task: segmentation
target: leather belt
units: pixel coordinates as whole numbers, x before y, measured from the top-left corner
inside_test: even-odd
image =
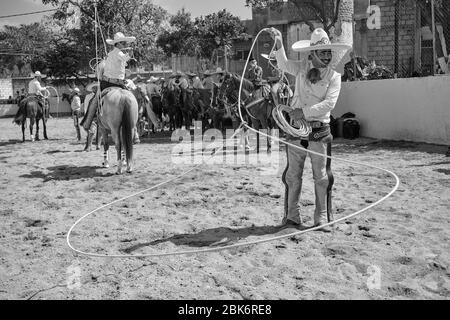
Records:
[[[308,122],[312,129],[313,128],[320,128],[328,125],[328,124],[320,122],[321,121],[310,121],[312,122]]]
[[[103,79],[104,81],[109,82],[115,84],[125,85],[125,80],[117,79],[113,78],[103,77]]]

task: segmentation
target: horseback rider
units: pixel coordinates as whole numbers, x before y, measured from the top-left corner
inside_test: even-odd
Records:
[[[300,61],[288,60],[283,44],[282,33],[278,30],[271,27],[271,35],[275,41],[277,62],[281,70],[296,77],[295,93],[291,106],[290,118],[294,121],[306,120],[312,128],[312,132],[307,138],[289,137],[290,143],[327,156],[331,156],[331,142],[333,138],[330,129],[330,112],[335,106],[339,96],[341,87],[341,75],[332,68],[333,50],[347,50],[352,47],[345,44],[331,43],[327,34],[323,29],[319,28],[312,33],[311,40],[298,41],[292,46],[293,50],[303,55]],[[286,190],[284,218],[282,224],[302,228],[303,222],[300,213],[299,201],[302,185],[303,170],[307,154],[304,150],[287,146],[288,163],[282,178]],[[331,191],[334,180],[331,170],[331,161],[322,156],[310,154],[315,187],[315,199],[314,227],[324,225],[326,214],[331,221]],[[320,231],[328,232],[332,231],[327,227],[322,227]]]
[[[262,85],[263,75],[263,70],[259,65],[258,67],[257,61],[255,58],[251,58],[248,73],[248,79],[252,82],[255,87],[259,87]]]
[[[42,81],[42,75],[40,71],[35,72],[30,75],[34,77],[30,82],[28,86],[28,96],[21,101],[24,102],[33,99],[37,101],[44,111],[45,118],[48,116],[48,111],[46,106],[44,97],[42,94],[42,92],[47,90],[47,88],[42,86],[41,85],[40,81]],[[19,125],[23,120],[24,112],[24,107],[25,103],[20,103],[18,111],[14,120],[14,124],[15,123]]]
[[[214,84],[216,84],[220,83],[220,78],[224,73],[224,71],[219,67],[214,71],[207,70],[204,72],[203,87],[206,89],[210,89],[211,91],[214,87]]]
[[[272,74],[271,77],[268,77],[267,80],[271,88],[271,94],[274,102],[276,106],[280,104],[284,104],[288,99],[293,97],[293,92],[285,82],[284,77],[284,72],[278,68],[276,58],[274,52],[270,54],[261,54],[262,57],[268,60],[272,70]]]
[[[104,68],[99,68],[100,87],[94,99],[92,99],[92,104],[88,111],[87,117],[83,125],[85,130],[89,130],[92,121],[97,111],[99,99],[102,91],[110,87],[118,87],[123,89],[127,89],[125,80],[126,76],[126,66],[129,61],[133,59],[130,55],[131,54],[123,52],[131,49],[127,47],[129,43],[135,42],[136,38],[134,37],[126,37],[123,33],[119,32],[114,35],[114,39],[106,39],[107,43],[114,46],[113,50],[109,52],[107,57],[103,64],[104,64]]]
[[[256,99],[263,98],[269,99],[270,90],[270,86],[263,80],[263,69],[257,64],[257,60],[253,57],[250,61],[250,66],[248,72],[248,80],[249,80],[253,83],[255,90],[253,93],[253,97]]]
[[[72,115],[77,134],[77,137],[78,141],[81,141],[81,134],[80,130],[79,119],[81,112],[81,103],[80,92],[79,88],[75,87],[73,91],[73,95],[71,101],[71,105]]]
[[[194,73],[187,73],[188,77],[189,76],[192,83],[192,88],[195,89],[204,89],[202,82],[198,75]]]
[[[158,83],[160,79],[161,78],[159,78],[152,76],[151,76],[149,80],[147,80],[146,90],[147,94],[150,98],[150,100],[154,97],[161,97],[161,87]]]

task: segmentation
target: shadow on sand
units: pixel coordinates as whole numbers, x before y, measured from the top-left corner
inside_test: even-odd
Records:
[[[76,180],[83,179],[90,179],[96,177],[107,177],[116,175],[110,172],[104,173],[98,170],[104,168],[97,166],[85,166],[81,167],[66,165],[59,166],[49,167],[46,169],[51,172],[45,173],[41,171],[32,171],[31,173],[19,176],[22,178],[32,178],[43,179],[45,182],[53,180],[60,181]]]
[[[272,235],[288,229],[286,227],[280,226],[264,226],[260,227],[255,226],[251,227],[237,229],[233,229],[225,227],[216,228],[204,230],[195,234],[185,234],[175,235],[169,238],[156,240],[151,242],[137,244],[121,250],[123,252],[129,254],[142,248],[157,245],[161,243],[170,242],[178,246],[205,247],[218,247],[230,245],[238,241],[246,238],[250,236],[257,236]]]

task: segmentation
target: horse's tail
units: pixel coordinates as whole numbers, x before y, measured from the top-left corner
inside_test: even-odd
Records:
[[[122,127],[123,149],[125,150],[127,163],[129,163],[133,158],[133,144],[134,124],[132,122],[133,117],[131,111],[132,113],[132,106],[130,100],[128,96],[123,96],[122,98],[123,108]]]

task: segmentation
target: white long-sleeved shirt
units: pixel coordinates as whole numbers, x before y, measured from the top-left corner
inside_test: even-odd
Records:
[[[47,89],[46,88],[41,86],[41,85],[39,81],[40,80],[35,79],[31,80],[28,86],[28,94],[35,94],[39,95],[43,94],[40,92]]]
[[[193,88],[196,89],[204,89],[203,83],[202,82],[198,76],[196,76],[195,78],[194,76],[193,83]]]
[[[295,90],[294,96],[292,100],[291,107],[296,108],[301,108],[307,121],[319,121],[325,123],[330,123],[330,115],[336,104],[340,93],[341,85],[341,75],[330,68],[319,69],[321,73],[321,80],[315,84],[311,84],[307,79],[307,73],[313,67],[311,63],[307,58],[297,61],[287,59],[284,48],[280,48],[276,53],[277,62],[281,70],[296,77]]]
[[[81,100],[79,96],[77,95],[75,95],[72,100],[71,105],[72,112],[73,111],[81,111]]]
[[[123,53],[120,49],[116,48],[109,53],[106,59],[104,69],[103,76],[110,78],[116,79],[123,80],[125,79],[125,75],[126,65],[130,57],[130,55]]]

